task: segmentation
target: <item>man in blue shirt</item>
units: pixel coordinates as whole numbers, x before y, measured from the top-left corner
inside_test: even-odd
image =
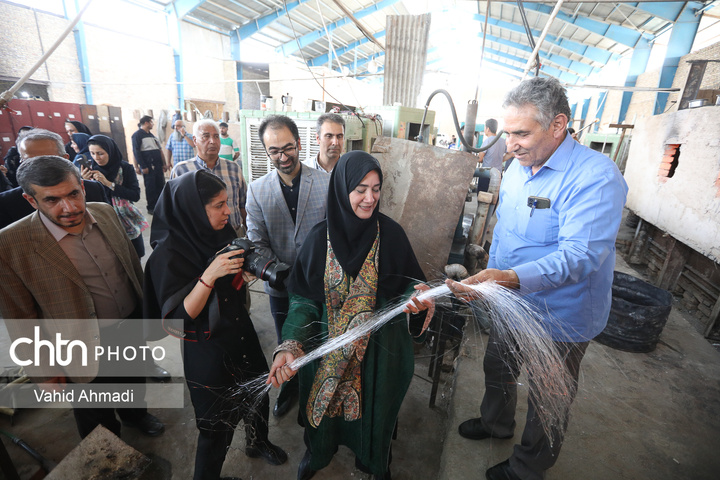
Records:
[[[487,470],[486,479],[537,480],[556,462],[562,444],[571,402],[576,392],[580,364],[590,340],[604,329],[609,315],[615,256],[615,242],[627,193],[627,185],[616,166],[609,158],[578,143],[566,132],[570,110],[564,89],[556,79],[536,77],[523,82],[508,94],[505,100],[504,129],[507,135],[507,151],[517,159],[508,169],[503,179],[488,268],[464,281],[468,284],[490,281],[518,290],[543,313],[542,325],[564,362],[572,382],[562,420],[552,427],[551,438],[543,430],[535,404],[529,400],[527,422],[521,441],[509,459]],[[468,420],[459,426],[460,435],[469,439],[508,438],[514,435],[517,380],[524,352],[493,326],[484,358],[485,394],[480,408],[482,417]],[[460,296],[470,294],[472,290],[461,284],[448,281],[450,288]],[[537,385],[530,377],[529,399],[535,397]],[[506,328],[513,329],[522,326],[510,324]]]
[[[478,177],[478,192],[488,192],[490,181],[491,176],[489,168],[494,168],[500,172],[503,170],[503,160],[506,153],[506,143],[504,138],[500,137],[489,149],[478,154],[478,160],[486,170],[480,169],[476,169],[475,176]],[[493,118],[489,118],[485,123],[484,136],[482,147],[485,147],[495,140],[497,133],[498,124],[497,120]]]
[[[186,132],[184,124],[182,120],[176,120],[174,124],[174,131],[170,136],[166,145],[166,149],[168,150],[173,165],[192,159],[195,155],[195,144],[190,134]]]

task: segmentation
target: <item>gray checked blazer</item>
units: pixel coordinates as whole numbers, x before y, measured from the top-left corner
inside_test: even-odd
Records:
[[[301,165],[301,178],[295,224],[293,225],[292,218],[281,190],[279,174],[274,170],[249,184],[246,204],[248,237],[256,246],[256,251],[264,256],[273,258],[282,262],[293,265],[299,249],[311,228],[326,217],[327,194],[330,178],[329,174],[304,165]],[[272,296],[286,297],[288,292],[273,289],[265,281],[265,291]]]

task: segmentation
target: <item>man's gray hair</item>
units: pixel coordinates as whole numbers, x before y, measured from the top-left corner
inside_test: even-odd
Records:
[[[535,77],[522,82],[507,94],[503,104],[503,108],[513,107],[520,108],[529,105],[535,106],[538,111],[538,115],[536,119],[545,130],[549,128],[554,118],[559,114],[564,114],[570,122],[571,113],[565,89],[556,78],[549,77]]]
[[[195,137],[199,137],[199,132],[201,127],[211,125],[219,135],[220,131],[218,123],[213,120],[214,119],[205,118],[196,122],[193,126],[193,134]]]
[[[318,117],[316,125],[316,131],[319,136],[321,129],[323,124],[327,122],[331,122],[342,126],[344,132],[345,126],[345,122],[342,116],[334,113],[326,113]]]
[[[71,177],[77,179],[78,183],[82,186],[82,179],[79,170],[68,160],[59,156],[39,156],[22,161],[17,171],[17,180],[24,193],[34,197],[35,193],[31,185],[43,187],[51,187],[59,184]]]
[[[66,155],[65,145],[60,135],[54,132],[48,130],[37,128],[35,128],[23,134],[20,143],[30,141],[36,141],[49,140],[55,142],[57,149],[57,155],[62,156]]]

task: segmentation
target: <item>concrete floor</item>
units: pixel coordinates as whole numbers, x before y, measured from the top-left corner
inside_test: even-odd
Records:
[[[656,351],[645,354],[626,353],[592,342],[583,363],[580,388],[563,450],[555,467],[548,472],[546,479],[718,479],[720,462],[720,354],[688,324],[679,312],[673,310]],[[416,357],[416,374],[400,413],[398,438],[393,444],[392,472],[394,480],[451,480],[484,478],[484,470],[511,455],[513,440],[468,441],[457,434],[458,424],[478,414],[483,391],[482,357],[486,338],[469,322],[454,373],[443,375],[436,408],[428,408],[431,385],[427,376],[429,349],[421,346]],[[164,435],[150,439],[133,430],[123,429],[122,440],[154,460],[144,479],[182,479],[191,478],[196,439],[193,411],[185,388],[185,409],[150,410],[167,425]],[[52,461],[59,462],[80,442],[71,410],[67,408],[20,410],[12,418],[0,414],[0,429],[15,434]],[[290,461],[278,468],[244,455],[244,436],[240,428],[226,460],[223,475],[241,476],[244,480],[293,479],[304,450],[302,431],[295,421],[297,406],[285,418],[270,418],[270,439],[288,452]],[[251,315],[267,355],[272,352],[276,340],[267,300],[258,283],[252,289]],[[354,469],[352,453],[342,447],[331,464],[316,475],[316,479],[363,479],[368,477]],[[21,449],[2,438],[23,480],[37,477],[38,464]],[[526,392],[521,389],[515,441],[519,439],[524,422]],[[182,368],[172,358],[159,363],[178,376]],[[634,273],[621,259],[617,270]],[[274,404],[275,391],[270,392]]]
[[[432,409],[428,407],[431,384],[427,378],[430,351],[425,347],[420,347],[417,354],[416,373],[400,414],[398,439],[393,448],[393,477],[399,479],[436,478],[439,470],[449,398],[446,392],[441,392],[437,402],[441,407]],[[192,476],[197,431],[195,427],[194,413],[185,387],[185,409],[154,409],[149,410],[166,424],[166,431],[161,437],[147,438],[132,429],[123,429],[122,438],[129,445],[152,458],[155,463],[143,479],[186,479]],[[20,410],[11,418],[0,414],[0,429],[19,437],[47,458],[59,463],[80,441],[72,412],[69,408]],[[301,429],[296,422],[297,406],[281,419],[270,417],[270,439],[289,453],[289,461],[281,466],[271,466],[259,459],[250,459],[244,455],[245,438],[243,428],[239,427],[223,469],[223,475],[238,476],[244,479],[292,479],[296,477],[297,466],[305,451]],[[251,287],[252,301],[251,316],[266,353],[270,355],[276,344],[275,333],[266,295],[262,291],[261,286],[257,283]],[[317,479],[361,479],[369,477],[354,469],[354,457],[347,448],[341,448],[331,465],[316,475]],[[23,480],[30,479],[38,469],[37,463],[18,447],[3,438],[11,457]],[[158,363],[179,377],[183,370],[179,362],[168,358]],[[270,392],[273,406],[276,394],[274,389]],[[450,375],[444,374],[444,379],[450,379]]]
[[[546,479],[623,480],[651,479],[660,480],[693,479],[720,479],[720,354],[673,308],[655,351],[648,353],[629,353],[613,349],[592,341],[582,364],[580,384],[564,446],[555,466],[547,472]],[[466,331],[465,342],[461,352],[447,427],[439,480],[482,478],[485,470],[509,457],[515,442],[520,440],[526,412],[527,392],[524,386],[518,405],[516,437],[510,440],[468,441],[457,434],[457,426],[466,419],[479,416],[479,404],[483,389],[482,357],[487,336]],[[616,270],[638,275],[620,259]]]

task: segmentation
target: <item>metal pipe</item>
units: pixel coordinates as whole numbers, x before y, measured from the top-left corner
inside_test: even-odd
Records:
[[[88,0],[84,7],[82,8],[74,19],[60,35],[53,45],[48,50],[28,71],[25,75],[18,80],[14,85],[0,95],[0,108],[2,108],[12,99],[15,92],[21,88],[22,86],[35,72],[53,53],[80,20],[85,11],[92,2],[92,0]]]
[[[465,151],[473,153],[477,153],[485,151],[492,147],[500,138],[504,132],[501,130],[497,133],[495,138],[486,146],[478,148],[471,147],[460,134],[460,126],[457,118],[457,114],[450,94],[445,89],[438,89],[431,93],[427,100],[421,123],[420,134],[415,138],[418,142],[423,143],[422,129],[425,122],[426,117],[430,102],[436,94],[441,93],[446,97],[450,105],[452,115],[457,135],[465,148]]]
[[[473,100],[468,102],[466,113],[465,127],[464,138],[464,151],[469,151],[469,149],[475,147],[474,142],[474,136],[475,130],[478,105],[477,101]]]
[[[523,79],[527,76],[533,61],[538,54],[540,48],[547,34],[552,23],[559,12],[564,0],[558,0],[542,32],[540,37],[536,43],[535,47],[526,64],[523,74]]]

